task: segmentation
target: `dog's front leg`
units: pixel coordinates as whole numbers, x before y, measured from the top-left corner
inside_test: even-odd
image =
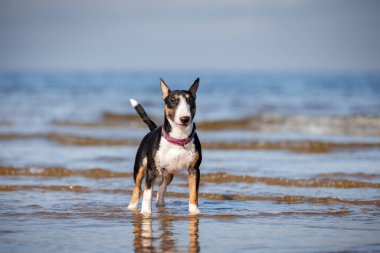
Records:
[[[144,190],[143,195],[143,199],[142,204],[141,213],[145,215],[150,215],[152,212],[152,195],[153,187],[156,175],[155,176],[154,171],[152,168],[148,168],[146,171],[146,177]]]
[[[195,168],[190,168],[188,169],[189,175],[188,174],[189,192],[189,213],[193,215],[199,214],[200,212],[199,208],[198,207],[198,193],[200,178],[200,174],[199,167],[193,167]]]

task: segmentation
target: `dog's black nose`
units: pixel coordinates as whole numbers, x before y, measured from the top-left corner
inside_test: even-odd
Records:
[[[189,123],[190,119],[190,117],[186,116],[182,116],[184,117],[180,117],[181,124],[182,123],[184,124]]]

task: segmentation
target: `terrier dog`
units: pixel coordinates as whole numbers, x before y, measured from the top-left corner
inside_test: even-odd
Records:
[[[198,201],[198,191],[200,179],[200,166],[202,158],[201,145],[196,132],[196,126],[193,122],[196,111],[196,95],[199,84],[199,78],[194,81],[189,90],[177,90],[171,91],[162,79],[160,79],[160,84],[162,92],[162,97],[165,103],[164,124],[159,127],[151,120],[142,107],[136,100],[130,99],[131,104],[135,109],[144,122],[149,126],[150,132],[143,138],[136,155],[134,167],[134,177],[135,185],[131,201],[128,208],[132,210],[136,210],[139,202],[142,181],[145,175],[145,184],[143,194],[141,213],[143,214],[150,215],[152,211],[152,194],[154,182],[157,176],[162,176],[162,180],[157,195],[157,200],[156,204],[159,206],[164,206],[164,197],[167,186],[171,183],[173,176],[184,169],[188,169],[189,201],[189,210],[190,214],[199,214]]]

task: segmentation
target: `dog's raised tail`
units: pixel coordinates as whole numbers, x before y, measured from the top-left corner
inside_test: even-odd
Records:
[[[132,107],[134,107],[138,114],[142,119],[148,126],[150,130],[151,131],[157,128],[157,126],[150,118],[147,114],[144,109],[135,99],[131,98],[130,101]]]

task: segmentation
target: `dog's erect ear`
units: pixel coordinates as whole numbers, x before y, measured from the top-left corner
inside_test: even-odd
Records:
[[[165,83],[161,77],[160,80],[160,84],[162,92],[162,98],[165,100],[169,94],[170,93],[170,89],[169,88]]]
[[[190,93],[195,97],[196,97],[196,93],[199,85],[199,78],[197,78],[191,86],[189,90]]]

